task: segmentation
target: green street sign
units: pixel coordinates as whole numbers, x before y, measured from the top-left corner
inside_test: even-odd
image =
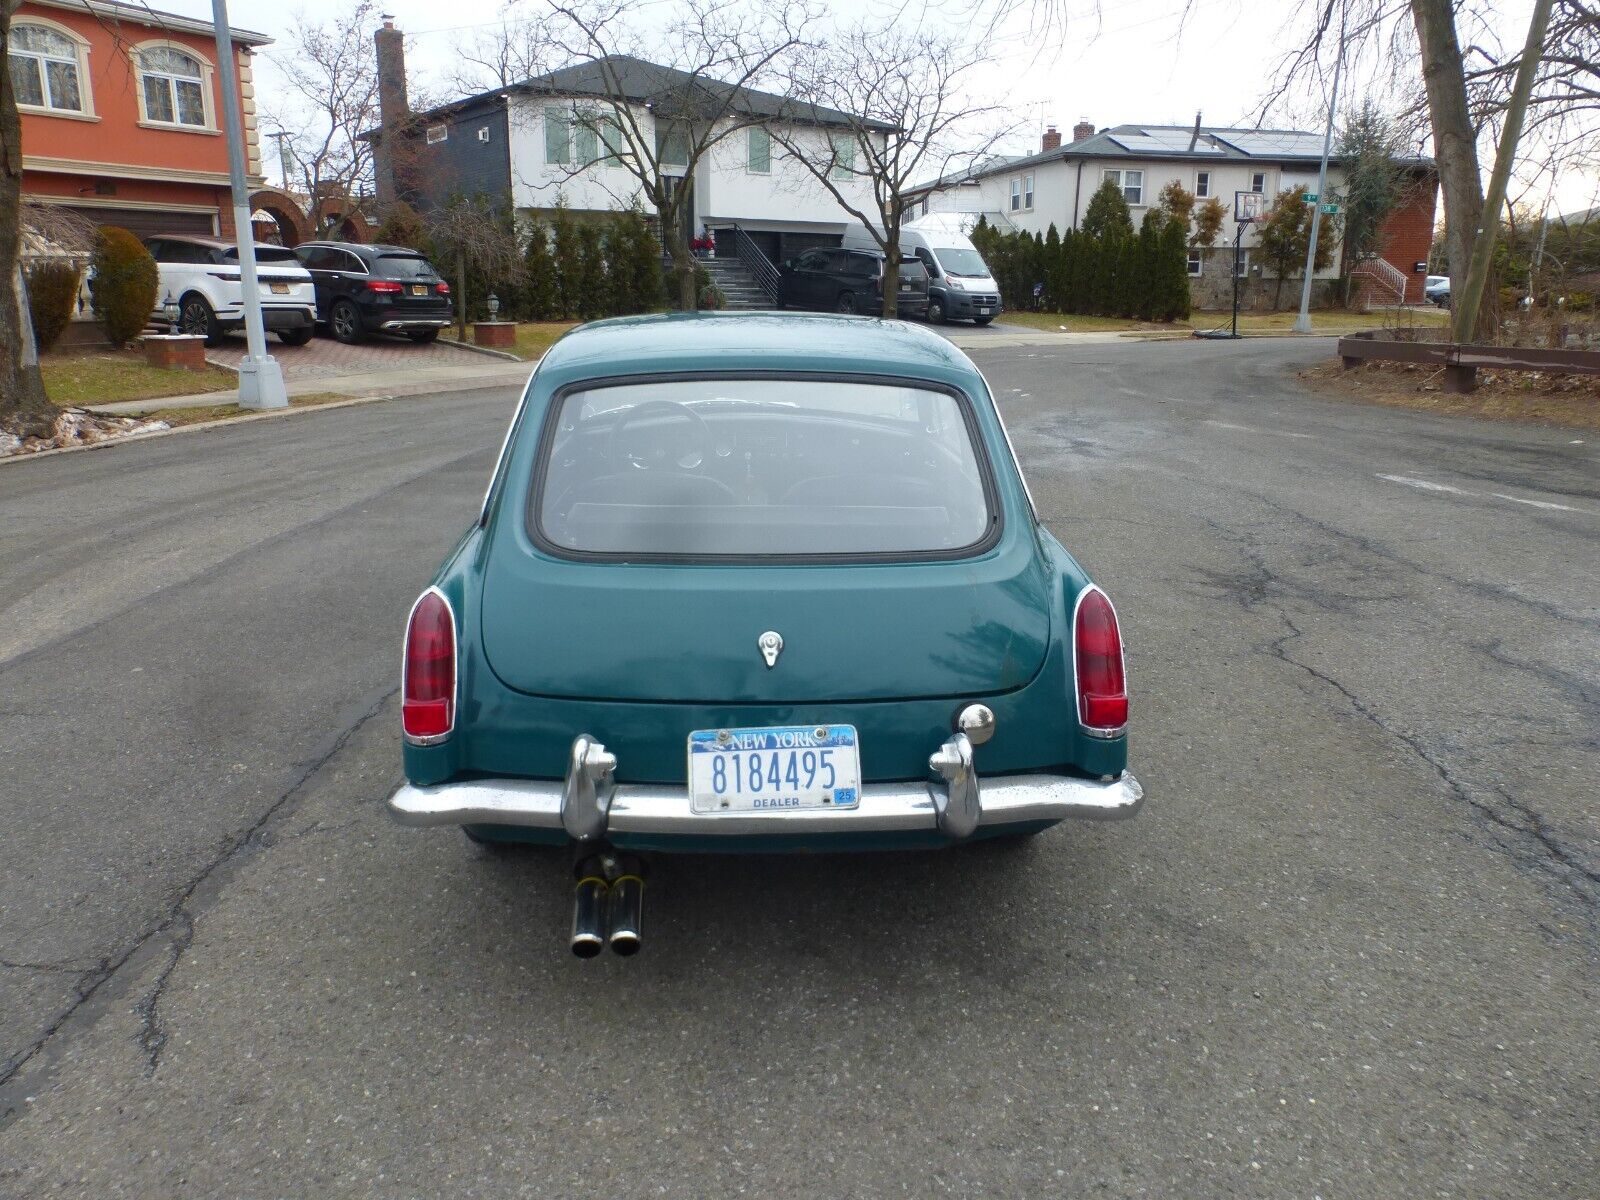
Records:
[[[1304,192],[1301,196],[1302,201],[1309,204],[1316,203],[1319,199],[1318,193],[1308,192]]]
[[[1320,206],[1322,213],[1326,215],[1337,215],[1341,210],[1341,206],[1335,203],[1327,203]]]

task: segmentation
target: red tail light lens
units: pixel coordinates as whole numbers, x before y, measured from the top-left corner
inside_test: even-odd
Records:
[[[1078,604],[1075,629],[1076,669],[1080,721],[1090,735],[1102,737],[1121,736],[1127,723],[1128,707],[1120,632],[1113,607],[1103,592],[1090,588]]]
[[[440,295],[449,295],[451,289],[447,282],[441,281],[436,286],[436,292]]]
[[[402,717],[405,736],[412,741],[436,741],[449,734],[453,730],[456,675],[456,645],[454,623],[448,604],[437,591],[430,590],[421,597],[413,609],[408,627],[404,656]]]
[[[400,294],[403,290],[403,286],[400,282],[380,280],[371,280],[366,285],[366,289],[371,292],[386,294]]]

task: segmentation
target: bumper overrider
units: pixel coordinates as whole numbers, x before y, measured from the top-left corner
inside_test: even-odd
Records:
[[[973,761],[973,746],[965,733],[957,733],[929,758],[929,782],[864,783],[855,808],[772,809],[708,813],[692,812],[686,786],[615,783],[616,757],[586,734],[574,739],[565,780],[482,778],[422,787],[404,784],[387,801],[394,818],[407,825],[501,825],[560,830],[580,842],[615,835],[764,836],[871,833],[912,833],[936,831],[954,839],[966,838],[981,828],[1049,824],[1065,819],[1121,820],[1134,816],[1144,804],[1144,790],[1130,772],[1105,781],[1052,774],[1006,775],[980,780]]]

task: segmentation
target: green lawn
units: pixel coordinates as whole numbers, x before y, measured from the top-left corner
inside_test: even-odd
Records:
[[[531,361],[540,358],[559,337],[576,326],[579,322],[527,322],[518,324],[516,332],[516,343],[512,351],[520,358]]]
[[[218,404],[193,407],[159,409],[139,414],[140,420],[163,421],[174,427],[232,418],[253,414],[259,410],[241,408],[236,404]],[[290,398],[289,408],[306,408],[352,399],[348,395],[337,393],[313,393]]]
[[[1195,328],[1203,330],[1229,326],[1231,311],[1195,311],[1186,321],[1159,323],[1116,318],[1029,312],[1006,312],[998,320],[1002,323],[1049,331],[1080,332],[1120,331],[1157,334],[1162,332],[1184,334]],[[1313,331],[1317,333],[1340,334],[1382,327],[1443,326],[1449,315],[1442,310],[1403,311],[1379,310],[1364,314],[1340,309],[1312,312]],[[1298,312],[1290,311],[1271,313],[1240,313],[1239,331],[1257,333],[1291,331]]]
[[[230,390],[237,387],[237,374],[222,368],[210,367],[200,372],[178,369],[157,368],[147,365],[140,351],[125,350],[91,355],[46,357],[40,363],[47,397],[58,406],[69,407]]]

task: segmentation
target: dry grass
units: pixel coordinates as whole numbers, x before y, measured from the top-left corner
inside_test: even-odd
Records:
[[[162,421],[174,427],[252,415],[259,410],[243,409],[235,404],[219,404],[193,407],[159,409],[139,415],[141,420]],[[308,408],[351,399],[348,395],[337,393],[314,393],[290,398],[291,409]]]
[[[238,386],[235,372],[212,366],[199,372],[178,368],[149,367],[140,351],[125,350],[82,356],[45,358],[40,364],[47,395],[52,402],[65,408],[227,390]]]
[[[565,333],[576,326],[579,322],[529,322],[517,324],[516,343],[512,351],[520,358],[530,361],[537,360]]]
[[[1479,370],[1477,390],[1468,396],[1448,393],[1441,389],[1441,368],[1422,364],[1370,362],[1346,372],[1335,361],[1303,371],[1299,377],[1317,391],[1377,404],[1446,414],[1531,422],[1569,428],[1600,429],[1600,378],[1536,372]]]

